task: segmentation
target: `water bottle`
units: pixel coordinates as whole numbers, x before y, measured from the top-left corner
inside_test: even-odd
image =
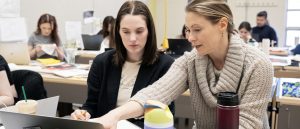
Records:
[[[237,94],[233,92],[221,92],[218,94],[217,103],[218,103],[217,108],[217,129],[238,129],[239,127],[239,99]]]
[[[158,101],[150,100],[148,100],[144,106],[145,110],[144,121],[144,129],[174,129],[173,126],[173,116],[168,106]]]

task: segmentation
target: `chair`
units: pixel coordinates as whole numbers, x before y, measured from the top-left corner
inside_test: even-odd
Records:
[[[18,70],[10,72],[12,73],[11,75],[18,95],[18,98],[15,99],[15,102],[25,99],[22,91],[22,87],[23,85],[26,92],[26,95],[27,99],[31,99],[36,100],[47,98],[47,93],[43,83],[43,79],[41,75],[38,73],[33,71],[27,70]]]

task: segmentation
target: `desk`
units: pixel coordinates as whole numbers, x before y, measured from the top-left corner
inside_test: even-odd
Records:
[[[86,98],[87,98],[87,89],[86,78],[63,78],[48,74],[41,73],[43,74],[41,74],[44,80],[44,84],[48,92],[48,96],[54,96],[59,95],[60,97],[60,101],[63,102],[76,103],[80,103],[80,104],[84,103]],[[189,120],[189,126],[193,124],[192,122],[193,116],[192,109],[190,103],[190,94],[187,90],[187,92],[183,93],[180,97],[175,100],[175,105],[176,103],[175,110],[175,116],[178,118],[188,118]],[[274,66],[275,77],[299,77],[300,79],[300,72],[290,70],[282,66],[276,66],[275,68]],[[300,103],[298,100],[287,98],[283,98],[285,99],[277,100],[282,104],[295,104],[300,105]],[[185,119],[183,124],[183,121],[179,122],[180,125],[185,124]]]
[[[45,88],[46,88],[49,97],[50,96],[54,96],[59,95],[60,97],[60,102],[79,103],[84,103],[87,95],[87,84],[86,82],[87,78],[77,78],[73,77],[69,78],[64,78],[56,76],[50,73],[54,72],[51,70],[44,69],[38,66],[30,66],[10,65],[10,69],[12,70],[16,70],[25,69],[32,70],[40,73],[43,78]]]
[[[87,83],[86,78],[63,78],[48,74],[43,74],[42,72],[41,76],[42,75],[44,81],[44,85],[47,91],[49,97],[50,96],[54,96],[59,95],[60,97],[60,102],[77,103],[83,104],[85,101],[87,97]]]
[[[84,64],[89,64],[89,61],[94,59],[99,53],[100,55],[99,51],[91,51],[81,50],[83,51],[78,51],[77,56],[75,58],[75,63]]]

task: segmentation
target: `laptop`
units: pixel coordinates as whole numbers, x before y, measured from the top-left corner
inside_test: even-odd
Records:
[[[5,129],[103,129],[103,126],[99,123],[94,122],[82,121],[67,119],[55,117],[42,116],[38,115],[31,115],[18,113],[10,112],[0,111],[0,118],[2,119],[3,125]]]
[[[190,42],[186,39],[168,39],[169,46],[169,50],[168,50],[169,55],[176,58],[181,56],[185,53],[184,52],[188,51],[188,52],[192,50],[192,46]]]
[[[55,97],[44,98],[46,99],[37,100],[38,104],[37,108],[36,115],[40,115],[45,116],[55,117],[56,115],[57,108],[59,100],[59,96],[53,96]],[[13,112],[17,112],[17,110],[16,106],[11,106],[4,108],[0,109],[0,111]]]
[[[28,48],[28,44],[23,42],[16,42],[2,43],[1,41],[0,46],[0,53],[5,59],[8,63],[14,63],[20,65],[28,65],[30,62],[30,57]]]
[[[94,35],[82,34],[82,38],[84,47],[84,50],[100,50],[101,43],[103,39],[103,36],[101,35]]]

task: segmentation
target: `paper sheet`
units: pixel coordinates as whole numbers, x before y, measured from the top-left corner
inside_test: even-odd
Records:
[[[56,44],[43,44],[41,45],[40,45],[42,50],[47,54],[50,55],[54,55],[55,50],[56,46]]]
[[[142,129],[132,123],[126,120],[122,120],[118,122],[117,125],[117,129]],[[97,122],[93,120],[95,119],[91,119],[87,121],[92,122]]]
[[[25,19],[23,18],[0,18],[0,41],[26,41],[27,39],[27,32],[26,28]]]
[[[19,17],[20,15],[20,0],[0,0],[0,17]]]
[[[54,74],[58,76],[66,78],[76,76],[82,76],[86,77],[88,76],[88,72],[90,71],[86,70],[76,69],[71,69],[69,70],[57,70],[53,71],[53,75]]]
[[[81,34],[82,34],[82,26],[80,21],[66,21],[65,23],[66,39],[67,41],[71,41],[75,40],[76,42],[76,47],[79,48],[84,48],[83,46]]]
[[[118,122],[117,125],[117,129],[142,129],[137,126],[133,124],[126,120],[122,120]]]
[[[93,17],[94,11],[92,10],[86,10],[88,11],[84,11],[83,14],[84,23],[86,24],[94,22],[93,21]]]

